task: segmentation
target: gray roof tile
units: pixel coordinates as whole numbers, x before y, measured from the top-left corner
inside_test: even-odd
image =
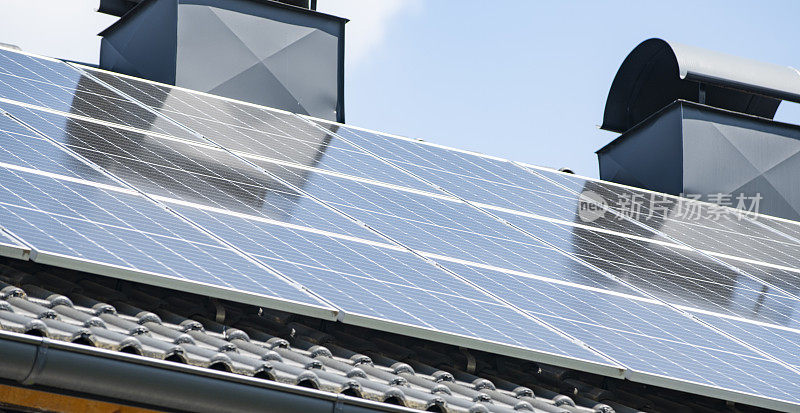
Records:
[[[631,383],[475,351],[469,352],[450,346],[242,305],[30,263],[0,258],[0,330],[44,336],[54,339],[260,378],[424,410],[431,409],[458,412],[494,411],[499,412],[529,411],[557,413],[630,412],[642,409],[657,411],[693,411],[725,406],[706,399],[662,389],[647,388]]]

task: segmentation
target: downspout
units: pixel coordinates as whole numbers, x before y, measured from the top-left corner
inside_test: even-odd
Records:
[[[409,413],[417,410],[301,387],[224,372],[154,359],[16,333],[0,331],[0,378],[16,381],[22,385],[36,385],[94,396],[163,409],[215,413],[224,412],[324,412],[349,413],[386,412]]]

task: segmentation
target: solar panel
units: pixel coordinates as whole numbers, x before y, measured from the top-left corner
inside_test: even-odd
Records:
[[[797,222],[768,216],[760,216],[756,217],[752,217],[752,219],[767,227],[768,227],[780,233],[789,238],[791,243],[800,243],[800,226]]]
[[[795,367],[800,367],[800,332],[797,328],[797,322],[793,322],[793,327],[787,328],[779,328],[774,325],[768,324],[752,323],[732,318],[722,318],[698,313],[699,318],[729,332],[745,342],[758,343],[758,348]]]
[[[530,244],[538,244],[526,236],[501,225],[452,199],[447,202],[428,196],[350,181],[346,179],[315,174],[305,190],[380,230],[404,244],[421,252],[441,255],[437,259],[458,259],[515,271],[547,276],[610,289],[629,290],[623,286],[597,276],[571,276],[564,263],[570,261],[542,248],[531,248]],[[637,239],[615,236],[577,227],[570,227],[501,211],[492,211],[497,215],[552,245],[612,274],[618,274],[648,292],[674,303],[740,315],[749,315],[755,303],[721,302],[710,299],[714,294],[732,290],[742,283],[735,280],[743,278],[733,270],[692,251],[673,244],[665,246]],[[542,271],[541,261],[559,263],[558,267]],[[747,288],[760,290],[773,288],[756,282]],[[593,274],[573,262],[571,267]],[[534,257],[530,259],[512,260],[517,257]],[[284,168],[290,173],[299,173],[288,167]],[[548,252],[548,260],[541,257]]]
[[[286,282],[267,272],[162,210],[143,198],[125,191],[56,179],[48,176],[2,168],[0,172],[2,179],[2,227],[32,245],[36,252],[35,261],[49,262],[60,257],[67,257],[109,267],[132,270],[138,275],[157,274],[168,278],[200,283],[322,307],[320,303]]]
[[[305,175],[309,177],[302,190],[368,225],[381,233],[409,248],[436,259],[466,262],[478,266],[487,266],[541,275],[546,274],[554,278],[565,278],[600,287],[611,288],[616,286],[593,271],[580,265],[524,234],[514,230],[468,206],[457,199],[441,195],[406,191],[401,189],[357,181],[337,176],[280,165],[285,176]]]
[[[484,156],[315,120],[317,126],[296,115],[81,67],[88,86],[47,81],[101,108],[109,98],[135,98],[147,122],[78,110],[45,99],[49,86],[34,90],[17,105],[2,104],[14,117],[168,207],[169,212],[114,180],[104,183],[93,168],[65,167],[67,158],[25,131],[7,131],[15,150],[0,154],[10,187],[1,210],[64,222],[92,235],[127,230],[114,220],[117,202],[148,214],[153,207],[178,222],[146,229],[156,240],[175,225],[208,231],[218,247],[235,246],[235,256],[276,278],[297,282],[341,309],[340,319],[349,322],[619,376],[619,363],[628,379],[682,389],[698,385],[704,394],[787,410],[799,404],[800,374],[793,353],[797,324],[798,228],[784,221],[724,218],[713,222],[685,220],[653,209],[654,222],[635,223],[621,208],[590,221],[580,215],[581,193],[589,188],[608,198],[635,195],[635,191]],[[103,190],[97,199],[110,205],[84,217],[71,208],[85,201],[60,195]],[[35,207],[20,208],[28,189],[22,182],[45,179],[36,185],[58,195],[55,202],[35,198]],[[16,67],[1,73],[7,86],[34,76]],[[3,218],[22,232],[42,237],[15,219]],[[195,235],[182,230],[175,238],[192,244]],[[16,159],[17,148],[31,153]],[[89,121],[84,115],[117,125]],[[33,73],[53,75],[38,67]]]
[[[0,48],[0,100],[9,100],[116,123],[169,134],[186,139],[193,140],[198,139],[172,123],[160,118],[80,73],[65,63],[52,59],[44,58]]]
[[[523,211],[538,216],[558,219],[593,228],[646,238],[661,242],[674,242],[673,237],[691,246],[709,252],[757,259],[766,262],[798,268],[800,263],[796,257],[800,256],[800,245],[746,219],[742,221],[730,210],[714,223],[707,219],[694,222],[684,219],[672,219],[655,208],[649,208],[646,201],[636,216],[666,234],[666,238],[619,216],[604,214],[589,222],[579,217],[580,194],[586,191],[593,191],[599,194],[622,214],[629,217],[629,211],[620,211],[621,199],[647,201],[653,194],[644,191],[620,190],[615,186],[539,169],[533,172],[534,177],[524,173],[522,168],[507,161],[348,127],[338,126],[337,133],[353,143],[440,187],[446,191],[490,210],[508,209],[498,214],[508,213],[518,215],[514,220],[528,220]],[[701,218],[717,214],[707,205],[697,203]],[[331,128],[330,123],[318,121],[320,125]],[[561,184],[567,188],[552,185],[551,181]]]
[[[453,165],[471,165],[472,167],[460,169],[453,167],[465,174],[475,175],[475,171],[483,171],[485,175],[497,181],[502,179],[509,183],[520,184],[526,174],[521,169],[506,162],[494,162],[483,157],[449,151],[433,146],[425,150],[417,149],[406,151],[411,154],[422,154],[416,156],[420,163],[427,162],[440,168],[442,164]],[[161,104],[170,98],[177,103],[177,99],[170,96],[181,96],[180,102],[193,108],[203,107],[204,119],[211,117],[207,114],[217,112],[216,106],[223,105],[226,109],[225,114],[239,110],[235,104],[221,99],[202,99],[188,92],[177,89],[172,89],[134,80],[120,80],[111,75],[100,72],[104,80],[115,86],[127,88],[126,91],[132,94],[139,93],[147,102],[147,96],[159,96]],[[206,134],[214,134],[216,140],[216,136],[225,136],[229,135],[225,130],[204,128],[204,122],[194,119],[191,121],[193,126],[202,128]],[[383,148],[398,144],[387,138],[388,144],[378,139],[371,143],[375,146]],[[352,136],[352,130],[344,127],[340,128],[331,125],[346,136]],[[425,157],[436,156],[438,160],[451,160],[448,162],[431,162]],[[520,176],[513,179],[503,178],[511,175],[508,171],[514,171]],[[227,123],[235,123],[247,117],[241,115],[237,117]],[[398,152],[403,154],[402,150],[388,152],[395,160]],[[178,109],[173,109],[168,115],[180,116]],[[540,188],[547,187],[547,181],[540,179]],[[550,185],[549,189],[564,192],[563,189]],[[274,120],[270,122],[266,122],[267,126],[282,123]],[[408,145],[412,148],[425,147],[420,145]],[[150,90],[147,94],[140,91]],[[498,191],[486,191],[493,194]],[[215,101],[213,105],[207,100]],[[190,106],[186,101],[193,102]],[[249,107],[242,105],[243,109]],[[278,127],[271,130],[279,130]],[[295,159],[295,163],[301,163]],[[150,103],[156,105],[155,101]]]
[[[716,255],[724,255],[744,259],[751,259],[771,264],[800,268],[800,241],[791,238],[781,234],[780,229],[788,230],[795,225],[783,226],[777,220],[766,218],[756,221],[733,209],[676,197],[583,178],[530,167],[535,173],[571,188],[576,192],[592,191],[612,201],[608,204],[621,213],[694,248]],[[619,199],[636,199],[639,213],[628,213],[620,207]],[[774,226],[774,230],[767,227]]]
[[[661,236],[620,216],[608,214],[588,223],[578,218],[576,213],[580,198],[573,178],[562,178],[560,174],[547,171],[533,172],[534,178],[526,176],[525,169],[507,161],[448,149],[429,144],[356,129],[349,127],[339,127],[338,133],[357,145],[386,158],[400,167],[420,176],[445,190],[491,211],[516,225],[526,226],[529,231],[539,231],[524,223],[532,223],[530,216],[518,212],[536,210],[528,208],[532,200],[542,199],[536,192],[550,191],[550,195],[544,198],[559,205],[564,211],[572,211],[572,218],[565,221],[576,221],[575,229],[586,226],[606,232],[613,231],[661,243],[665,242],[676,244],[673,239]],[[786,251],[792,248],[768,230],[751,225],[746,228],[748,234],[761,234],[759,240],[764,244],[754,247],[762,254],[788,258]],[[607,199],[622,198],[621,194],[611,192],[600,183],[591,182],[580,187],[580,191],[595,190]],[[515,198],[515,202],[503,203],[511,199],[509,186],[504,186],[503,182],[509,185],[522,185],[533,190],[516,191],[523,194]],[[639,211],[646,220],[651,213],[660,220],[659,211],[645,208]],[[556,176],[555,182],[567,180],[571,183],[564,188],[551,184],[550,175]],[[732,271],[717,264],[717,272]],[[479,185],[472,183],[477,178],[484,182]],[[510,211],[493,208],[502,205]],[[693,260],[703,257],[694,252]],[[501,195],[505,195],[500,202],[495,198]],[[737,244],[732,242],[730,248],[735,249]],[[704,212],[708,212],[708,206],[704,205]],[[643,192],[635,196],[643,198]],[[684,225],[684,230],[692,229]],[[631,227],[639,227],[631,232]],[[743,249],[736,249],[741,254]]]
[[[509,265],[514,248],[524,249],[534,242],[523,234],[503,226],[457,200],[434,194],[423,194],[353,180],[316,171],[302,171],[310,179],[303,187],[304,191],[367,223],[372,227],[405,245],[437,260],[446,268],[451,269],[458,266],[452,258],[476,261],[481,264],[498,265],[498,256],[507,259],[502,264]],[[628,334],[639,334],[648,327],[670,332],[669,337],[657,339],[652,348],[661,348],[663,352],[645,353],[621,353],[617,361],[625,365],[645,359],[638,372],[656,376],[668,374],[684,380],[693,380],[693,375],[676,376],[671,367],[660,364],[664,352],[681,353],[686,359],[706,360],[710,358],[719,360],[714,369],[699,374],[720,376],[709,386],[724,386],[740,392],[757,391],[790,400],[782,390],[768,384],[769,375],[745,373],[747,359],[758,358],[759,368],[772,367],[769,373],[793,378],[793,371],[767,357],[731,340],[659,303],[654,307],[645,309],[641,303],[626,298],[614,306],[621,308],[637,306],[627,315],[636,314],[645,320],[647,325]],[[676,271],[706,271],[700,275],[711,279],[718,275],[733,277],[730,270],[713,260]],[[607,338],[599,342],[581,330],[568,326],[570,335],[582,339],[595,350],[606,346],[611,351],[617,351],[612,343],[629,341],[631,337],[625,336],[619,341]],[[726,307],[714,308],[740,314],[749,314],[755,303],[728,302]],[[460,275],[469,271],[483,274],[470,281],[484,287],[493,277],[487,275],[474,264],[468,270],[463,267],[454,272]],[[797,302],[785,297],[775,297],[769,304],[775,304],[772,311],[790,308]],[[604,250],[605,256],[595,253],[594,257],[622,259],[626,249]],[[646,278],[655,275],[647,267],[636,274],[651,287],[656,284]],[[633,318],[622,319],[620,313],[611,317],[618,323],[630,327],[636,325]],[[551,293],[535,290],[524,296],[524,302],[535,301],[530,298]],[[621,284],[614,286],[641,300],[646,299]],[[693,338],[714,339],[715,347],[708,344],[691,342]],[[695,263],[674,250],[669,258],[682,257],[684,265]],[[300,168],[284,166],[285,174],[300,174]],[[565,233],[557,242],[573,244],[574,240]],[[564,278],[562,271],[549,274],[561,281],[576,282]],[[691,291],[675,283],[679,293],[688,296]],[[604,277],[593,274],[592,282],[609,281]],[[735,385],[721,378],[740,376]],[[510,301],[507,295],[490,290],[505,301]],[[564,305],[562,311],[570,315],[575,309]],[[537,256],[531,252],[515,254],[520,257]],[[520,264],[528,272],[536,273],[530,265]],[[703,295],[698,295],[695,299],[695,303],[704,303]],[[669,340],[677,340],[680,345],[668,347]],[[600,324],[614,331],[603,318]],[[550,221],[533,220],[555,227]],[[607,235],[584,229],[595,236]],[[623,241],[640,241],[620,236]],[[475,256],[475,250],[488,255]],[[690,351],[701,348],[694,357]],[[606,309],[600,309],[601,314],[610,314]],[[734,351],[737,357],[725,356]],[[473,241],[469,234],[477,234]],[[672,275],[679,277],[672,268]]]
[[[419,189],[428,188],[424,183],[402,174],[397,174],[393,168],[377,159],[356,149],[339,138],[316,127],[295,115],[246,103],[157,84],[86,67],[80,67],[92,75],[125,94],[202,135],[211,138],[217,143],[248,158],[255,159],[264,158],[327,170]]]
[[[797,393],[793,393],[800,383],[792,371],[710,331],[687,318],[677,317],[674,312],[657,302],[633,296],[625,296],[587,289],[579,286],[553,283],[494,271],[482,270],[478,272],[466,266],[448,263],[448,267],[477,283],[484,285],[523,308],[611,357],[637,373],[672,377],[707,385],[733,389],[744,392],[766,394],[786,400],[795,400]],[[778,384],[775,380],[778,376],[790,382]],[[758,370],[771,365],[769,370]],[[732,377],[737,383],[727,382]]]
[[[735,266],[760,279],[779,288],[783,291],[795,298],[800,294],[800,270],[791,268],[774,267],[761,263],[742,262],[737,260],[723,258],[722,261]]]
[[[510,309],[405,250],[393,245],[376,245],[374,234],[270,179],[268,175],[217,148],[140,133],[9,104],[5,107],[13,116],[149,195],[156,197],[175,211],[280,273],[321,296],[341,310],[340,319],[361,320],[362,324],[374,323],[376,319],[416,327],[417,333],[425,335],[432,331],[463,337],[479,347],[499,344],[513,346],[541,357],[569,357],[597,368],[613,370],[609,362],[541,325],[530,317]],[[301,186],[302,182],[289,180]]]
[[[24,161],[19,164],[4,164],[0,169],[0,226],[32,247],[32,259],[40,262],[64,265],[68,267],[173,286],[186,285],[188,289],[206,291],[215,296],[232,297],[271,306],[278,301],[311,314],[332,317],[333,311],[292,284],[264,269],[143,197],[124,187],[100,182],[104,176],[96,170],[93,177],[86,173],[79,177],[75,174],[61,175],[46,170],[54,170],[54,163],[69,170],[69,162],[58,163],[58,157],[48,158],[45,164],[33,145],[16,145],[15,156]],[[5,133],[0,135],[0,147],[6,148],[9,141],[41,141],[37,138]],[[34,162],[39,169],[29,168]]]
[[[5,104],[0,104],[0,133],[3,143],[0,147],[0,165],[5,164],[15,165],[44,172],[58,174],[72,178],[94,180],[99,183],[109,185],[116,185],[111,179],[101,174],[58,148],[6,115],[2,108]]]
[[[543,240],[642,291],[673,304],[765,321],[783,320],[781,314],[792,311],[800,303],[788,294],[768,284],[754,280],[693,250],[681,248],[673,244],[661,244],[574,227],[529,219],[525,220],[510,214],[498,214],[503,218],[521,228],[538,234]]]
[[[254,215],[260,218],[307,226],[363,238],[377,240],[374,234],[331,212],[312,200],[307,199],[248,164],[217,148],[161,136],[151,135],[13,105],[6,105],[6,109],[13,115],[47,136],[66,146],[92,162],[146,193],[188,203],[197,203],[234,212]]]
[[[670,239],[651,234],[650,238],[621,236],[638,234],[611,228],[601,221],[598,228],[607,231],[597,232],[580,225],[560,225],[516,213],[489,208],[490,212],[548,243],[573,254],[578,258],[600,270],[624,280],[636,290],[686,306],[685,311],[702,313],[708,311],[779,323],[787,321],[781,314],[794,312],[799,302],[779,289],[744,276],[695,250],[671,243]],[[643,353],[619,353],[613,345],[605,340],[596,341],[594,334],[586,335],[582,330],[545,319],[591,346],[610,356],[625,365],[630,366],[631,358],[649,358]],[[753,392],[754,388],[782,397],[771,384],[761,388],[768,380],[764,377],[753,377],[740,371],[724,373],[719,377],[744,376],[737,384],[714,383],[713,386],[731,386],[741,392]],[[792,379],[794,371],[778,361],[780,356],[758,350],[760,361]],[[646,369],[642,365],[633,369],[640,373],[681,377],[685,380],[694,380],[688,375],[681,376],[657,364]],[[459,176],[448,180],[445,187],[441,181],[436,184],[449,193],[454,193],[464,187],[462,183],[466,178]],[[761,342],[742,334],[737,329],[735,337],[749,347],[760,348]],[[664,246],[652,259],[644,259],[634,251],[652,252],[658,246]],[[708,326],[724,331],[717,322],[694,326],[709,335]],[[722,349],[720,353],[699,356],[700,360],[722,357],[727,350]],[[427,146],[401,139],[402,145],[414,147]],[[485,284],[492,278],[484,275],[472,281]],[[676,311],[670,311],[667,326],[676,320]],[[390,144],[379,140],[375,147],[386,148]],[[572,201],[565,204],[577,205],[577,193],[573,192]],[[476,200],[461,192],[456,194],[472,202]],[[734,299],[724,300],[725,294],[738,294]],[[533,292],[526,297],[541,296],[542,292]],[[652,349],[663,347],[663,343],[653,343]],[[684,348],[679,353],[686,357],[690,352]],[[489,186],[492,191],[497,191],[496,181]],[[733,359],[728,367],[737,366],[739,362]],[[452,268],[457,264],[445,262],[445,267]],[[488,168],[467,168],[471,170],[492,170]],[[428,157],[429,151],[416,151]],[[552,227],[559,227],[563,233],[559,234]],[[504,162],[486,162],[495,166]],[[740,288],[752,294],[740,294]],[[608,230],[621,233],[616,237]],[[478,200],[477,205],[484,207],[483,203]],[[650,356],[660,357],[659,352]],[[430,164],[442,164],[439,160]],[[359,197],[347,197],[351,201]],[[407,165],[398,165],[405,170]],[[361,218],[373,224],[372,220]],[[399,238],[406,244],[406,238]],[[769,309],[761,310],[763,305]]]
[[[590,222],[582,221],[577,214],[579,201],[572,193],[540,177],[530,174],[507,161],[444,148],[439,146],[314,120],[322,127],[334,131],[349,142],[393,163],[403,169],[454,195],[489,209],[510,211],[521,215],[532,214],[540,217],[613,230],[623,233],[654,238],[655,234],[628,222],[602,217]]]

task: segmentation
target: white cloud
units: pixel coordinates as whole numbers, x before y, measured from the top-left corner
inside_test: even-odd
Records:
[[[387,27],[393,19],[404,13],[418,11],[422,4],[421,0],[318,0],[317,7],[318,11],[350,19],[346,26],[346,58],[349,64],[355,65],[368,56],[370,52],[381,45],[384,39]]]
[[[1,0],[0,5],[0,43],[14,44],[29,52],[85,62],[96,63],[99,57],[99,46],[100,38],[95,35],[114,22],[118,18],[96,12],[99,0]]]

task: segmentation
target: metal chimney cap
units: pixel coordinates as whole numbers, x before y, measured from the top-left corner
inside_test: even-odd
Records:
[[[644,41],[631,51],[620,67],[610,89],[606,104],[602,128],[610,131],[623,132],[679,98],[720,108],[772,119],[781,100],[800,102],[800,71],[791,67],[765,63],[659,39],[653,38]]]

